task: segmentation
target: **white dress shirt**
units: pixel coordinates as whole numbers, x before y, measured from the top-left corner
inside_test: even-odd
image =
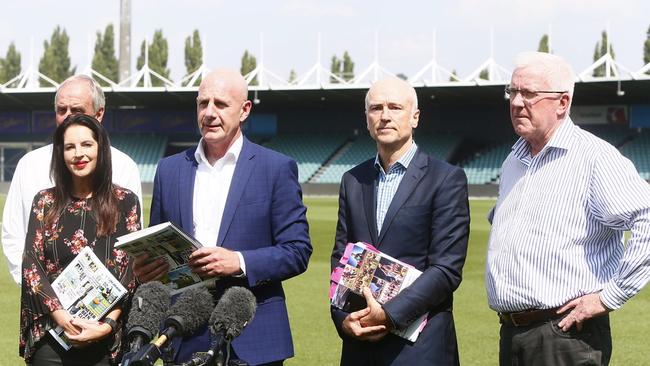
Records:
[[[579,128],[568,117],[560,126],[546,145],[537,155],[531,157],[529,144],[520,138],[503,164],[499,195],[494,214],[487,255],[486,284],[490,307],[496,311],[507,312],[558,307],[571,300],[587,294],[600,292],[601,302],[610,309],[617,309],[642,288],[650,277],[650,186],[640,177],[632,163],[610,144]],[[624,230],[630,230],[632,234],[624,247],[623,240]]]
[[[211,165],[206,157],[202,138],[199,142],[195,154],[198,165],[195,178],[193,196],[193,217],[194,237],[205,247],[216,247],[224,210],[236,164],[243,146],[243,135],[240,134],[223,156]],[[245,265],[242,254],[237,252],[241,269],[245,275]]]
[[[18,162],[5,203],[2,222],[2,245],[11,275],[16,283],[21,284],[21,276],[22,258],[31,207],[34,197],[39,191],[54,186],[50,176],[50,166],[53,146],[50,144],[26,153]],[[137,195],[142,205],[140,174],[136,164],[130,157],[115,148],[111,147],[113,178],[114,183],[130,190]]]

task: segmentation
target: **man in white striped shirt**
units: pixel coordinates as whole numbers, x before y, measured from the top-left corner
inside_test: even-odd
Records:
[[[498,312],[501,322],[500,365],[567,364],[608,364],[612,349],[608,312],[619,308],[645,285],[650,275],[650,186],[641,179],[631,162],[620,154],[613,146],[574,125],[569,115],[573,94],[575,76],[569,64],[558,56],[540,53],[525,53],[518,56],[510,85],[506,89],[510,102],[510,112],[514,130],[520,137],[503,164],[498,200],[493,213],[486,268],[486,284],[490,308]],[[627,244],[623,246],[623,233],[626,229],[632,232]]]

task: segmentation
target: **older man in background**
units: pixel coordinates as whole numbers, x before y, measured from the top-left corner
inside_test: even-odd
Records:
[[[2,242],[3,252],[6,258],[11,276],[17,284],[21,284],[21,266],[29,215],[35,194],[42,190],[53,186],[50,174],[50,166],[52,151],[52,143],[27,153],[20,159],[16,167],[7,196],[3,212],[2,227]],[[56,126],[60,124],[71,114],[79,113],[92,116],[101,122],[105,111],[105,96],[99,84],[93,79],[88,76],[81,74],[70,77],[60,84],[55,95],[54,104]],[[113,183],[128,189],[137,195],[142,202],[140,175],[136,164],[130,157],[112,146],[111,151],[113,171]]]
[[[610,360],[612,345],[608,313],[619,308],[645,285],[650,277],[650,187],[639,175],[630,161],[621,155],[615,147],[576,126],[569,116],[573,93],[575,76],[569,64],[558,56],[542,53],[525,53],[518,56],[510,85],[505,90],[509,96],[512,126],[520,138],[503,164],[498,200],[494,211],[487,258],[486,283],[490,308],[498,312],[501,323],[500,340],[500,365],[606,365]],[[623,233],[626,229],[632,232],[628,242],[624,246]]]

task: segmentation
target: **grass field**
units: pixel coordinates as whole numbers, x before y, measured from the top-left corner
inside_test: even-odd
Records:
[[[309,197],[304,200],[307,206],[311,237],[314,248],[308,271],[304,274],[285,282],[287,297],[296,353],[296,357],[286,363],[290,366],[315,365],[337,365],[340,349],[340,343],[329,317],[328,295],[329,257],[333,241],[337,211],[337,200],[332,198]],[[455,295],[455,315],[462,365],[496,365],[498,357],[498,322],[495,314],[488,308],[483,278],[486,247],[489,225],[485,219],[487,211],[495,203],[491,200],[472,200],[471,205],[472,220],[469,249],[462,283]],[[650,365],[650,348],[645,342],[650,330],[650,321],[645,316],[650,308],[650,291],[644,290],[621,309],[612,314],[612,328],[614,343],[613,365]],[[22,362],[17,356],[19,290],[8,274],[5,261],[1,260],[0,265],[0,343],[0,365],[18,365]],[[4,197],[0,196],[0,209],[4,204]],[[145,207],[149,207],[150,200],[146,200]]]

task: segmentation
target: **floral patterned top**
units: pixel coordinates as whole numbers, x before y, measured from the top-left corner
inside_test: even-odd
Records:
[[[63,308],[50,285],[84,247],[90,246],[109,271],[125,286],[129,293],[128,299],[135,289],[135,281],[129,261],[129,257],[122,251],[113,248],[117,237],[140,229],[140,207],[138,197],[129,190],[113,185],[118,202],[120,217],[115,233],[104,237],[96,237],[96,222],[92,213],[93,209],[87,199],[73,199],[65,208],[61,216],[50,226],[46,226],[45,218],[54,201],[53,189],[47,189],[38,193],[33,200],[22,263],[21,313],[19,353],[28,363],[35,351],[35,345],[49,330],[58,326],[48,314]],[[110,349],[111,358],[115,359],[118,355],[120,336],[116,335],[116,341]]]

